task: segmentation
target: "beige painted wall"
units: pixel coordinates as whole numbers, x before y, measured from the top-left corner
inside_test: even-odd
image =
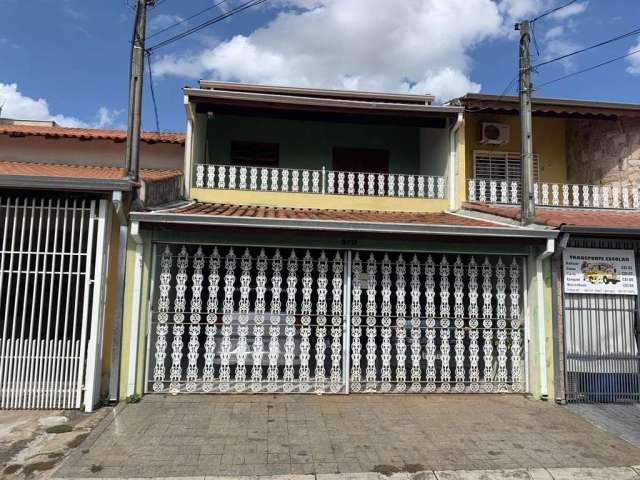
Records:
[[[48,139],[44,137],[29,136],[25,137],[11,137],[7,135],[0,135],[0,160],[7,161],[66,164],[75,165],[94,165],[124,167],[125,143],[108,140],[91,140],[85,141],[73,138],[66,138]],[[161,143],[149,144],[142,141],[140,164],[142,168],[175,169],[182,170],[184,163],[184,146],[173,144]]]

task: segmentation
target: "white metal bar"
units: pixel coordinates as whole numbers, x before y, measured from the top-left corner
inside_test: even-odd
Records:
[[[27,319],[26,315],[27,305],[27,299],[29,296],[31,261],[34,219],[36,211],[36,199],[32,197],[31,206],[31,215],[29,227],[28,247],[27,256],[27,267],[25,275],[25,286],[22,292],[23,300],[21,322],[21,331],[20,335],[21,339],[20,354],[19,362],[17,367],[18,379],[17,389],[19,393],[14,400],[14,408],[21,407],[25,408],[23,403],[26,396],[26,389],[28,385],[25,378],[25,365],[30,357],[30,341],[31,329],[27,329]],[[25,338],[25,333],[29,336]],[[36,253],[36,259],[38,258]]]
[[[20,240],[18,258],[18,263],[16,279],[16,288],[13,296],[14,300],[13,305],[13,317],[11,331],[11,336],[13,344],[13,348],[12,355],[9,359],[9,366],[7,374],[9,377],[9,393],[10,397],[8,402],[3,407],[13,406],[16,398],[17,378],[16,366],[18,360],[17,356],[20,346],[16,341],[16,334],[18,303],[20,296],[16,293],[20,291],[22,275],[22,262],[23,256],[21,252],[24,244],[24,240],[26,221],[26,213],[27,199],[24,200],[20,231]],[[16,202],[16,215],[18,215],[18,205]]]
[[[6,332],[7,332],[8,320],[7,322],[8,309],[5,304],[5,315],[3,324],[2,341],[2,345],[0,361],[0,374],[2,374],[2,378],[0,380],[0,387],[2,391],[0,398],[0,406],[4,402],[5,388],[5,359],[8,354],[8,345],[9,345]],[[10,204],[11,200],[8,196],[6,200],[7,200],[5,213],[2,217],[4,220],[3,237],[0,264],[0,291],[3,291],[5,259],[6,255],[6,249],[8,225],[10,220]],[[7,289],[6,304],[8,304],[8,300],[10,297],[10,284],[12,276],[10,274],[9,279],[9,286]],[[15,229],[15,224],[11,231],[12,242]],[[10,266],[9,271],[13,270]],[[3,205],[0,203],[0,209]],[[0,202],[3,200],[0,197]]]
[[[60,198],[56,202],[55,210],[54,235],[53,244],[51,252],[51,268],[49,280],[49,294],[46,319],[45,332],[45,339],[43,344],[44,350],[42,361],[42,369],[41,373],[39,391],[42,392],[39,398],[38,408],[44,408],[49,394],[50,394],[48,382],[49,380],[51,344],[50,337],[52,310],[54,286],[55,284],[55,268],[57,257],[57,246],[58,228],[60,212]]]
[[[102,359],[101,345],[101,337],[103,329],[104,309],[103,301],[104,297],[103,281],[105,280],[106,256],[108,252],[108,247],[106,243],[108,239],[107,230],[110,225],[111,212],[108,208],[109,204],[106,200],[100,200],[97,227],[95,267],[93,273],[93,288],[90,333],[87,352],[86,365],[85,394],[85,412],[91,412],[98,399],[99,393],[100,368]]]
[[[77,199],[74,199],[71,209],[71,234],[69,246],[69,250],[63,258],[68,259],[67,269],[66,273],[67,277],[67,282],[66,295],[64,309],[64,323],[62,335],[62,342],[65,352],[65,358],[63,359],[60,378],[61,388],[61,397],[59,402],[63,407],[66,403],[66,398],[69,373],[68,368],[68,357],[70,356],[69,345],[69,341],[67,335],[69,324],[69,319],[71,311],[70,298],[72,286],[73,272],[73,259],[81,260],[79,256],[74,255],[77,243],[75,238],[76,232],[76,227]],[[75,330],[75,325],[72,324],[73,330]],[[75,323],[72,316],[71,322]]]
[[[42,255],[41,249],[42,227],[44,212],[44,199],[42,197],[39,208],[38,231],[36,249],[36,262],[34,276],[34,285],[32,297],[32,307],[30,319],[29,334],[30,339],[28,352],[29,362],[28,368],[26,372],[26,380],[28,387],[28,391],[24,394],[22,408],[31,408],[33,404],[34,383],[33,372],[35,364],[37,360],[38,338],[35,334],[35,316],[37,309],[36,307],[37,303],[36,299],[42,298],[42,285],[39,285],[40,274],[39,276],[40,259]]]
[[[86,340],[89,317],[89,303],[91,287],[91,264],[93,252],[93,241],[96,213],[96,201],[91,199],[90,206],[90,212],[88,224],[86,265],[84,273],[85,278],[83,294],[82,320],[81,324],[79,366],[77,373],[77,386],[75,408],[81,408],[82,394],[83,363],[85,362]]]
[[[75,290],[73,316],[74,324],[71,341],[75,349],[77,345],[77,340],[76,336],[78,329],[78,313],[80,301],[79,292],[80,281],[82,274],[82,250],[86,242],[92,241],[89,236],[85,242],[84,234],[85,226],[85,206],[86,200],[82,199],[79,232],[79,237],[77,245],[78,260],[75,278]],[[79,363],[74,361],[70,370],[69,386],[68,393],[69,397],[67,401],[69,405],[73,405],[73,398],[76,393],[76,389],[81,388],[76,380],[78,376],[77,368]],[[85,269],[89,268],[91,258],[85,256]],[[74,350],[76,356],[80,353]]]
[[[54,257],[49,254],[49,240],[52,209],[53,201],[49,198],[47,210],[47,217],[45,239],[45,246],[43,260],[43,268],[41,273],[42,277],[42,291],[40,295],[38,325],[36,338],[38,339],[37,346],[37,360],[34,366],[34,380],[33,384],[34,394],[32,405],[36,407],[40,405],[40,400],[43,394],[40,388],[44,365],[43,357],[46,350],[46,344],[42,339],[42,330],[44,306],[45,288],[47,273],[47,261],[51,258],[50,262],[53,270]]]
[[[56,308],[54,336],[54,355],[52,383],[54,391],[49,399],[48,406],[50,408],[59,407],[59,390],[58,386],[60,381],[59,374],[60,374],[61,344],[59,337],[60,317],[62,307],[61,303],[62,287],[64,276],[64,260],[67,246],[66,242],[69,204],[69,200],[65,198],[64,205],[64,212],[63,216],[61,249],[59,253],[60,261],[60,265],[58,275],[58,282]]]
[[[350,369],[351,329],[351,300],[352,278],[352,273],[351,264],[352,254],[351,250],[347,250],[345,254],[345,265],[343,287],[343,371],[344,393],[349,395],[350,389]]]

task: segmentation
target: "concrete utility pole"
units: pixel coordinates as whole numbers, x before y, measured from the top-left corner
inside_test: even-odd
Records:
[[[128,120],[126,150],[126,176],[137,183],[139,174],[139,147],[141,124],[141,107],[144,67],[146,20],[146,7],[155,4],[155,0],[137,0],[137,4],[130,58]]]
[[[533,222],[535,215],[533,165],[532,142],[532,128],[531,95],[532,91],[530,53],[529,47],[530,39],[529,28],[530,22],[526,20],[516,24],[515,28],[520,31],[519,56],[519,88],[520,110],[521,152],[521,174],[522,210],[521,221],[524,226]]]

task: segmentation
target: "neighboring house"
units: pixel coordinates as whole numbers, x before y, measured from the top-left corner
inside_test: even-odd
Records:
[[[640,105],[536,98],[533,102],[533,140],[536,214],[534,223],[556,229],[561,235],[553,259],[554,318],[553,329],[547,331],[548,339],[555,339],[556,398],[561,401],[640,401],[640,368],[637,276],[640,254]],[[519,107],[517,98],[491,95],[469,94],[451,103],[464,106],[466,111],[467,202],[462,209],[480,219],[500,219],[517,222],[520,217],[519,199],[520,163]]]
[[[110,377],[118,377],[122,294],[124,273],[123,255],[128,229],[126,218],[134,189],[140,187],[141,202],[146,206],[173,201],[181,196],[184,138],[182,134],[144,133],[142,137],[140,182],[136,185],[124,177],[125,133],[120,131],[63,128],[52,123],[0,119],[0,307],[0,408],[83,408],[89,412],[102,398],[117,397],[117,382],[110,382]]]
[[[503,218],[473,218],[474,213],[460,210],[466,194],[465,130],[462,107],[433,105],[431,96],[389,94],[247,85],[202,81],[198,87],[184,89],[187,124],[184,175],[185,202],[130,213],[132,239],[128,251],[120,398],[143,393],[261,392],[296,393],[423,393],[530,392],[535,396],[554,396],[552,343],[538,342],[551,327],[551,291],[547,276],[556,230],[550,227],[513,225]]]

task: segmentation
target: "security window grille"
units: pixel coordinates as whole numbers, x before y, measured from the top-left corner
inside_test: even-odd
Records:
[[[507,182],[507,191],[510,191],[512,182],[516,182],[520,187],[522,170],[521,159],[521,154],[514,152],[482,151],[474,151],[474,176],[476,180],[476,188],[481,189],[478,180],[485,180],[487,185],[491,181],[497,182],[496,191],[498,197],[502,197],[502,182]],[[538,182],[539,178],[539,154],[533,154],[533,170],[534,182]],[[521,188],[518,188],[518,198],[520,198]]]
[[[505,180],[509,184],[513,181],[520,183],[521,179],[521,161],[520,154],[515,152],[474,151],[474,175],[476,179],[493,180],[500,182]],[[539,178],[539,155],[533,153],[534,181],[537,182]]]
[[[232,141],[230,155],[231,164],[240,166],[277,167],[279,163],[279,145],[275,143],[240,141]]]

